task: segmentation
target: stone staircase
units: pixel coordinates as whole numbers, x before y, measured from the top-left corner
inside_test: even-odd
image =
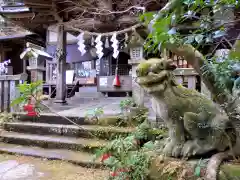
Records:
[[[57,160],[57,159],[66,161],[83,166],[98,168],[103,167],[99,160],[93,162],[94,152],[95,150],[106,145],[108,141],[119,135],[126,136],[134,130],[130,128],[126,128],[92,125],[88,125],[81,119],[77,121],[81,128],[75,125],[70,125],[68,121],[56,121],[57,116],[52,118],[56,120],[51,121],[51,117],[43,115],[37,119],[26,118],[22,117],[18,121],[6,123],[3,125],[3,129],[0,134],[1,143],[0,144],[0,152],[2,153],[17,154]],[[47,117],[48,119],[46,124]]]

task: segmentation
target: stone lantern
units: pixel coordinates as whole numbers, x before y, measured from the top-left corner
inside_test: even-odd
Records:
[[[137,105],[143,107],[144,105],[144,91],[136,82],[136,68],[139,63],[143,60],[144,60],[143,55],[144,52],[143,47],[144,40],[135,32],[134,32],[130,38],[130,40],[128,46],[130,53],[130,60],[127,62],[132,65],[132,95],[134,100]]]
[[[52,56],[51,56],[47,53],[43,51],[43,48],[33,44],[29,43],[27,43],[27,49],[20,54],[20,58],[24,60],[24,61],[28,60],[29,64],[29,66],[27,66],[27,70],[29,70],[31,74],[31,82],[42,81],[43,81],[43,74],[45,71],[45,64],[46,60],[52,59]],[[24,64],[26,64],[25,62]],[[24,68],[25,70],[25,67]]]

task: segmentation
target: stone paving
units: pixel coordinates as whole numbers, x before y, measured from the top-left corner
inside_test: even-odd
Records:
[[[33,164],[22,164],[15,160],[8,160],[0,163],[0,180],[36,180],[43,176],[43,173],[37,171]]]
[[[0,180],[102,180],[108,178],[109,171],[107,170],[96,169],[90,168],[86,168],[69,163],[58,160],[54,160],[50,161],[45,159],[41,159],[32,157],[24,156],[9,155],[5,154],[0,154]]]
[[[49,107],[60,115],[71,117],[69,116],[78,117],[84,117],[89,109],[90,110],[100,107],[103,108],[104,114],[107,115],[117,115],[121,113],[120,107],[119,105],[122,100],[127,99],[129,98],[127,97],[103,97],[105,96],[99,94],[96,89],[95,87],[88,87],[84,88],[80,88],[80,92],[77,92],[76,95],[71,98],[67,99],[67,104],[65,105],[58,104],[54,103],[54,100],[49,100],[44,103],[49,106]],[[146,97],[145,104],[145,106],[149,108],[149,117],[152,121],[155,117],[155,115],[151,107],[151,104],[149,98],[150,97]]]

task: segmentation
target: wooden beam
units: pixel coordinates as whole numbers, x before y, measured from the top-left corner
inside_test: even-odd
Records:
[[[34,6],[38,6],[38,8],[41,7],[52,7],[52,4],[50,3],[45,3],[38,1],[40,2],[33,2],[26,0],[24,2],[26,7],[27,6],[31,6],[29,7]]]
[[[130,24],[134,24],[139,21],[138,17],[133,17],[128,15],[124,15],[120,17],[119,17],[116,22],[116,23],[120,23],[121,25],[121,23]]]
[[[34,17],[34,13],[30,12],[26,13],[19,13],[15,14],[17,13],[9,14],[5,14],[6,17],[11,18],[20,18],[18,19],[25,18],[29,18]]]
[[[66,40],[67,40],[66,36],[66,32],[63,25],[59,25],[58,28],[58,33],[57,54],[56,58],[57,60],[57,73],[56,92],[56,98],[55,103],[66,103],[66,44],[67,46]]]
[[[59,16],[56,4],[54,3],[56,2],[52,2],[52,10],[53,8],[52,14],[56,21],[60,22],[59,23],[63,22],[63,19]]]

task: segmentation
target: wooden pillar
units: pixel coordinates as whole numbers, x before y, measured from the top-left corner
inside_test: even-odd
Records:
[[[63,25],[59,25],[58,28],[57,53],[56,59],[57,61],[57,73],[56,90],[56,98],[55,103],[66,103],[66,32]]]
[[[91,63],[91,69],[96,69],[96,64],[95,60],[92,60]]]
[[[3,62],[5,60],[4,57],[5,59],[4,55],[3,44],[0,44],[0,62]]]

